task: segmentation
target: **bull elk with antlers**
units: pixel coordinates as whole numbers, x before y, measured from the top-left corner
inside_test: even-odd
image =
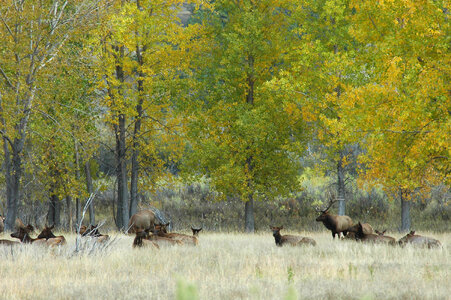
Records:
[[[330,201],[330,202],[326,209],[321,210],[317,208],[316,211],[322,213],[316,219],[317,222],[323,222],[324,226],[331,231],[334,239],[336,234],[340,237],[341,232],[345,237],[349,229],[353,225],[352,219],[348,216],[342,215],[344,216],[334,215],[329,213],[329,208],[338,200]]]

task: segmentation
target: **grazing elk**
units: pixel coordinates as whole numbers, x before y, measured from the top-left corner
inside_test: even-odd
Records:
[[[193,236],[196,237],[200,236],[199,235],[199,232],[204,228],[200,227],[202,228],[195,228],[191,227],[192,233],[193,231]]]
[[[323,210],[317,208],[316,211],[322,214],[316,218],[316,222],[322,222],[327,229],[331,230],[334,240],[337,233],[339,238],[341,232],[345,237],[348,231],[348,230],[352,225],[352,219],[348,216],[344,216],[346,215],[341,216],[329,214],[328,209],[337,201],[335,200],[330,202],[327,208]]]
[[[370,243],[384,243],[392,245],[396,245],[396,240],[392,237],[370,233],[369,234],[365,233],[364,226],[360,222],[356,225],[358,225],[358,229],[356,233],[355,234],[356,240],[359,241]]]
[[[136,234],[135,238],[133,242],[133,248],[140,247],[148,247],[155,248],[159,249],[159,245],[153,241],[148,240],[149,235],[148,232],[144,231],[137,231]]]
[[[169,238],[173,240],[177,240],[182,242],[185,244],[192,245],[196,246],[198,243],[198,239],[194,236],[187,235],[185,234],[173,233],[169,233],[167,232],[167,228],[169,225],[169,223],[165,224],[163,224],[159,226],[156,226],[156,234],[161,237]]]
[[[40,239],[44,239],[49,243],[56,246],[57,245],[64,245],[66,244],[66,240],[64,236],[55,236],[52,231],[52,230],[54,227],[54,225],[50,226],[50,227],[46,225],[45,226],[44,228],[38,236],[37,238]]]
[[[128,233],[135,233],[139,231],[148,230],[152,231],[153,232],[155,228],[155,215],[153,211],[149,210],[142,210],[131,216],[128,227]]]
[[[109,235],[104,235],[100,233],[98,229],[98,225],[90,225],[89,229],[87,226],[83,225],[81,225],[79,233],[84,237],[90,237],[101,243],[109,240]]]
[[[274,227],[270,226],[271,231],[272,230],[276,245],[280,247],[285,245],[298,246],[309,245],[316,246],[316,241],[310,238],[306,237],[290,235],[281,235],[279,231],[283,229],[283,226],[279,227]]]
[[[415,235],[415,231],[411,231],[410,233],[403,237],[398,241],[399,245],[404,246],[407,244],[410,244],[414,246],[424,247],[431,248],[441,248],[442,246],[439,240],[432,238],[419,235]]]

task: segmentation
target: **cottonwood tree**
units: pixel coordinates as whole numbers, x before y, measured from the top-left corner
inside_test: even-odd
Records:
[[[99,87],[107,91],[102,103],[108,110],[104,115],[104,120],[113,130],[115,138],[116,169],[118,198],[117,202],[116,221],[118,228],[124,228],[128,223],[129,217],[136,212],[138,190],[143,161],[147,161],[146,170],[154,182],[162,172],[161,159],[158,155],[158,147],[163,145],[177,153],[177,147],[174,142],[178,140],[177,135],[172,139],[165,137],[166,133],[175,131],[173,127],[181,123],[172,112],[174,86],[183,72],[187,68],[189,59],[186,53],[196,47],[193,38],[200,25],[182,26],[177,15],[185,1],[178,1],[114,1],[110,9],[101,15],[101,25],[93,36],[92,48],[94,48],[97,67]],[[128,190],[130,177],[130,195]],[[141,177],[141,185],[145,182]]]
[[[72,34],[76,31],[79,24],[88,18],[98,5],[97,1],[88,0],[68,1],[39,1],[7,0],[2,2],[0,10],[0,38],[2,42],[0,46],[1,55],[0,60],[1,91],[0,96],[0,131],[3,143],[4,171],[6,183],[7,212],[6,219],[6,230],[12,230],[20,197],[21,180],[23,172],[23,155],[24,147],[28,134],[30,118],[34,110],[39,104],[36,97],[37,90],[39,89],[38,80],[45,70],[54,66],[53,61],[59,54],[60,49]]]
[[[347,114],[353,126],[362,131],[361,137],[368,154],[361,159],[368,167],[366,177],[381,183],[388,189],[396,192],[401,197],[401,230],[410,230],[410,201],[413,193],[418,191],[427,193],[430,186],[444,182],[449,185],[450,181],[449,133],[450,117],[449,94],[450,67],[449,38],[449,5],[444,1],[393,1],[387,2],[351,1],[355,11],[351,33],[366,46],[360,50],[358,62],[370,79],[367,84],[355,88],[348,93],[347,106],[349,110]]]
[[[349,33],[350,24],[349,19],[353,12],[347,1],[301,1],[295,10],[291,12],[292,18],[296,20],[297,26],[296,30],[301,38],[301,42],[297,48],[289,54],[292,60],[292,64],[286,67],[279,77],[274,79],[271,83],[273,89],[294,100],[295,108],[311,129],[313,139],[312,144],[317,144],[323,158],[322,168],[329,173],[336,174],[337,199],[339,200],[338,215],[345,215],[345,183],[348,164],[353,160],[354,136],[347,126],[346,117],[346,99],[345,94],[347,86],[352,83],[359,83],[362,79],[354,63],[354,58],[358,44],[355,39]]]
[[[214,11],[203,11],[200,18],[207,27],[208,51],[203,54],[195,66],[198,83],[194,92],[196,100],[190,102],[188,109],[188,134],[191,148],[184,167],[190,171],[208,175],[214,188],[220,193],[222,199],[229,197],[238,197],[245,203],[244,212],[244,227],[246,232],[253,232],[255,228],[253,201],[270,199],[290,193],[298,187],[297,175],[299,164],[297,158],[303,147],[303,135],[302,119],[293,108],[293,103],[288,99],[282,97],[266,84],[290,63],[288,54],[300,39],[292,30],[294,25],[289,17],[296,4],[290,1],[214,1]]]

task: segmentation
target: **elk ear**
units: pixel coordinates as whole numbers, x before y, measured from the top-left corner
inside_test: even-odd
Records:
[[[384,234],[385,234],[387,230],[386,229],[381,233]]]
[[[415,234],[415,231],[412,231],[408,234],[413,235]]]

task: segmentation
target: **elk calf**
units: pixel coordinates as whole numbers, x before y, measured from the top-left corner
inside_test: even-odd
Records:
[[[352,219],[348,216],[344,216],[346,215],[341,216],[329,214],[328,210],[336,200],[335,201],[331,201],[326,209],[322,210],[317,209],[318,212],[321,212],[321,215],[316,218],[316,222],[322,222],[327,229],[331,230],[334,240],[337,233],[339,238],[341,232],[345,237],[348,231],[348,230],[352,225]]]
[[[398,241],[399,245],[404,246],[407,244],[410,244],[414,246],[424,247],[431,248],[441,248],[442,246],[439,240],[432,238],[419,235],[415,235],[415,231],[411,231],[410,233],[403,237]]]
[[[316,241],[310,238],[306,237],[290,235],[281,235],[279,231],[283,229],[283,226],[279,227],[271,227],[270,225],[270,229],[272,230],[276,245],[280,247],[285,245],[298,246],[309,245],[316,246]]]

